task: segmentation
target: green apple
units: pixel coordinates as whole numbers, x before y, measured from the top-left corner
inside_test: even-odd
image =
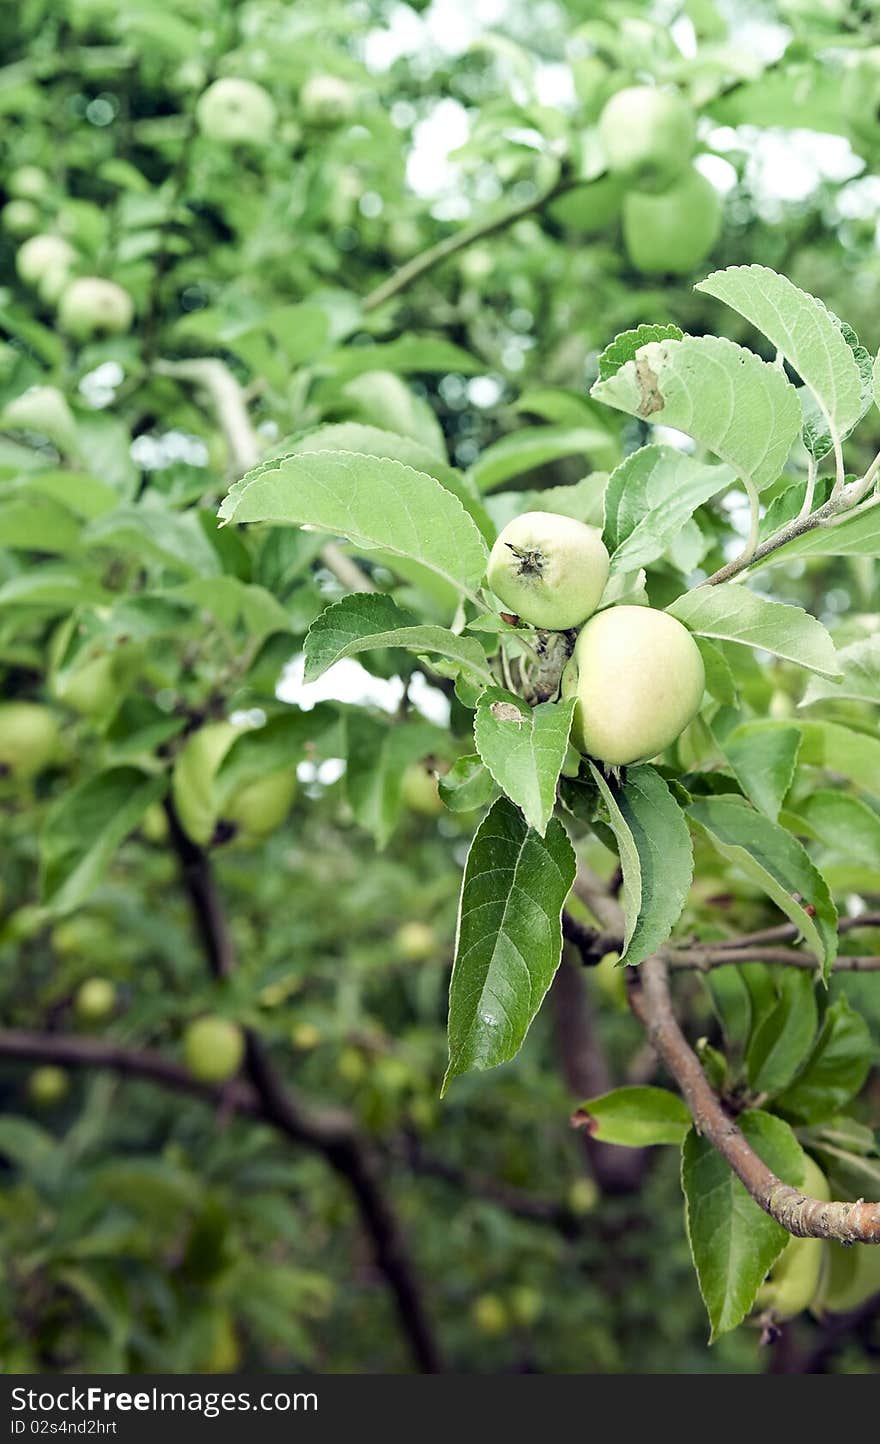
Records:
[[[28,779],[38,774],[54,759],[58,748],[59,734],[56,719],[51,711],[40,704],[22,701],[11,701],[0,705],[0,775],[10,775],[19,779]]]
[[[290,1040],[293,1047],[300,1051],[311,1051],[321,1043],[323,1035],[318,1027],[311,1023],[303,1022],[294,1025],[290,1034]]]
[[[850,1313],[880,1291],[880,1245],[858,1244],[846,1246],[831,1241],[828,1245],[829,1265],[826,1280],[818,1300],[819,1312]]]
[[[572,233],[583,236],[592,236],[607,230],[618,218],[626,191],[626,184],[618,175],[606,175],[564,194],[550,206],[549,213],[554,220]]]
[[[875,47],[861,52],[844,73],[841,91],[844,114],[856,141],[870,148],[880,146],[880,47]]]
[[[29,238],[18,249],[15,262],[18,275],[25,284],[40,289],[47,275],[55,277],[65,276],[65,285],[76,259],[76,253],[71,245],[60,236],[46,233],[40,233]]]
[[[202,1372],[214,1374],[238,1372],[241,1362],[241,1350],[234,1319],[228,1308],[222,1306],[213,1312],[208,1330],[205,1351],[195,1360],[195,1372]]]
[[[438,939],[436,932],[429,924],[416,920],[411,920],[400,925],[393,936],[393,949],[396,956],[404,962],[423,962],[437,955]]]
[[[42,1107],[50,1107],[60,1102],[67,1093],[69,1086],[69,1079],[65,1070],[53,1065],[45,1065],[34,1070],[28,1081],[28,1093],[32,1102]]]
[[[696,119],[692,109],[680,94],[653,86],[639,85],[623,88],[609,99],[599,116],[598,129],[610,172],[638,188],[651,191],[662,191],[675,181],[688,164],[696,142]]]
[[[356,110],[357,92],[350,82],[333,74],[316,73],[308,78],[300,91],[299,102],[301,112],[305,120],[314,125],[331,126],[340,124],[351,119]]]
[[[589,1213],[595,1208],[599,1201],[600,1196],[598,1186],[592,1178],[583,1177],[574,1180],[570,1185],[566,1195],[566,1203],[569,1211],[579,1217]]]
[[[288,814],[296,793],[296,771],[290,767],[259,778],[236,789],[222,808],[222,819],[232,824],[238,832],[249,838],[263,838],[281,826]]]
[[[41,201],[49,194],[51,183],[45,171],[34,165],[27,164],[19,167],[11,173],[6,184],[6,189],[11,196],[26,199],[30,201]]]
[[[77,990],[74,1005],[75,1013],[80,1020],[90,1022],[101,1022],[112,1014],[116,1005],[116,989],[113,983],[105,978],[96,976],[85,980]]]
[[[699,171],[690,168],[667,190],[657,195],[635,192],[628,193],[623,202],[623,232],[625,248],[632,264],[644,274],[687,275],[705,259],[717,242],[722,225],[722,203],[717,191]]]
[[[809,1307],[818,1293],[827,1261],[826,1243],[822,1239],[792,1237],[775,1262],[766,1281],[757,1292],[756,1307],[760,1310],[769,1310],[777,1320],[786,1321]],[[805,1173],[800,1185],[807,1196],[829,1201],[831,1196],[827,1179],[809,1155],[805,1155],[806,1160]]]
[[[534,626],[551,630],[565,630],[579,625],[594,612],[604,590],[609,568],[609,556],[598,531],[570,517],[544,512],[528,512],[505,526],[492,546],[487,569],[488,584],[507,609]]]
[[[435,816],[445,811],[438,789],[437,778],[421,762],[409,766],[404,770],[401,786],[401,796],[404,806],[417,813],[427,816]]]
[[[473,1302],[471,1309],[471,1318],[478,1331],[489,1337],[499,1337],[509,1330],[511,1321],[507,1306],[497,1294],[486,1293],[477,1297]]]
[[[356,1084],[363,1081],[367,1074],[367,1063],[361,1050],[353,1047],[346,1047],[340,1052],[336,1065],[336,1071],[343,1081],[350,1084]]]
[[[140,830],[147,841],[155,845],[160,845],[166,842],[168,837],[168,824],[165,812],[161,804],[153,803],[147,809],[143,817]]]
[[[41,212],[32,202],[24,199],[15,199],[8,202],[3,208],[0,217],[4,230],[10,235],[17,238],[31,237],[39,232],[42,221]]]
[[[233,1022],[215,1015],[207,1015],[188,1025],[184,1035],[184,1054],[187,1066],[194,1077],[204,1082],[217,1083],[226,1081],[235,1075],[241,1067],[245,1051],[245,1041],[241,1029]]]
[[[110,712],[119,697],[119,691],[114,657],[104,654],[85,661],[71,670],[58,673],[52,681],[52,694],[59,702],[84,716],[101,716]]]
[[[262,86],[249,80],[235,77],[224,77],[211,84],[200,97],[196,109],[196,116],[201,133],[208,139],[229,145],[242,144],[265,146],[271,140],[276,121],[276,110],[272,98]]]
[[[544,1298],[538,1290],[528,1285],[520,1285],[513,1289],[509,1296],[510,1313],[517,1324],[525,1328],[530,1328],[537,1322],[544,1308]]]
[[[571,740],[581,753],[614,767],[652,758],[672,744],[701,708],[705,682],[703,662],[694,638],[673,616],[648,607],[621,605],[601,612],[590,619],[579,634],[572,657],[562,676],[562,696],[576,698]]]
[[[128,292],[114,282],[99,277],[82,277],[72,281],[64,290],[59,300],[58,319],[61,329],[74,339],[83,342],[102,336],[121,334],[130,329],[134,313],[133,304]]]
[[[27,430],[44,436],[54,443],[63,454],[75,456],[80,448],[75,420],[64,394],[54,386],[34,386],[17,396],[6,405],[0,417],[0,425],[7,430]]]

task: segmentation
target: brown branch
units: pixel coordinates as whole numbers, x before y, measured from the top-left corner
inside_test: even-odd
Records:
[[[322,1153],[329,1165],[341,1176],[353,1194],[363,1226],[372,1242],[376,1263],[394,1297],[399,1319],[419,1369],[426,1373],[442,1373],[441,1357],[396,1215],[386,1194],[374,1151],[363,1143],[347,1115],[313,1115],[308,1113],[279,1078],[256,1032],[246,1029],[246,1069],[264,1117],[288,1137]],[[208,855],[188,838],[179,823],[171,798],[165,801],[171,842],[178,858],[183,883],[212,975],[220,981],[229,977],[234,968],[234,950]]]
[[[705,972],[721,966],[734,966],[749,961],[796,967],[815,972],[820,965],[812,953],[783,948],[758,945],[752,948],[730,949],[714,949],[707,947],[688,949],[670,948],[664,950],[664,957],[672,971],[691,970]],[[869,972],[880,971],[880,957],[867,955],[839,955],[835,961],[833,971],[838,972]]]
[[[586,184],[583,180],[565,175],[546,190],[530,200],[516,205],[492,218],[463,227],[406,262],[364,297],[362,307],[366,313],[377,309],[451,256],[477,242],[502,231],[521,219],[542,209],[551,202],[575,187]]]
[[[638,970],[630,970],[630,1002],[654,1049],[674,1079],[692,1115],[696,1129],[720,1152],[760,1207],[790,1233],[802,1237],[828,1238],[847,1243],[880,1243],[880,1202],[827,1202],[805,1196],[800,1190],[782,1182],[754,1151],[710,1085],[675,1016],[669,994],[666,965],[658,956],[644,962]]]

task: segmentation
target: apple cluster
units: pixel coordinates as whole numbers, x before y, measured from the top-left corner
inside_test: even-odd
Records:
[[[552,213],[561,223],[583,234],[595,234],[607,228],[621,214],[624,246],[630,262],[643,274],[688,275],[712,251],[721,230],[721,203],[716,189],[692,163],[696,142],[696,115],[685,99],[675,91],[645,84],[623,87],[608,99],[598,118],[598,135],[606,159],[606,174],[558,199]]]
[[[608,577],[610,558],[597,530],[571,518],[550,513],[525,513],[502,529],[492,548],[487,569],[488,583],[501,602],[522,621],[546,631],[579,631],[561,680],[561,698],[576,698],[571,740],[579,752],[608,766],[621,766],[654,757],[672,744],[696,716],[703,698],[705,679],[702,656],[691,634],[670,614],[646,606],[621,604],[598,610]]]

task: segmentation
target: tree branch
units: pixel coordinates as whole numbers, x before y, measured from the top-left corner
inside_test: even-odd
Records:
[[[672,1075],[692,1115],[696,1128],[723,1156],[758,1205],[790,1233],[800,1237],[829,1238],[845,1243],[880,1243],[880,1202],[827,1202],[806,1196],[798,1189],[783,1183],[758,1156],[722,1105],[679,1026],[671,1004],[665,962],[657,957],[645,961],[638,970],[630,970],[630,1001],[634,1014],[639,1018],[654,1049]]]
[[[852,499],[845,489],[838,497],[832,497],[812,514],[796,518],[755,548],[751,556],[744,553],[720,568],[699,585],[716,585],[729,581],[795,539],[821,526],[835,525],[847,519],[856,513],[850,504]],[[880,504],[880,497],[863,504],[862,510]]]
[[[473,244],[507,228],[519,220],[542,209],[551,202],[572,189],[589,183],[581,179],[565,176],[530,200],[514,206],[492,218],[464,227],[412,258],[365,296],[362,305],[364,312],[373,311],[403,291],[446,259]]]
[[[814,971],[820,966],[817,958],[811,953],[789,949],[757,945],[736,949],[715,949],[704,947],[690,949],[666,948],[663,954],[670,969],[674,971],[693,970],[704,972],[723,966],[733,966],[749,961],[788,966]],[[869,972],[880,971],[880,956],[837,955],[833,968],[834,972]]]
[[[376,1157],[360,1139],[347,1115],[313,1115],[307,1112],[279,1078],[256,1032],[246,1029],[246,1068],[263,1116],[289,1138],[321,1152],[331,1167],[343,1178],[354,1196],[364,1229],[372,1241],[376,1263],[394,1297],[399,1319],[419,1369],[427,1373],[442,1373],[441,1358],[395,1213],[385,1194]],[[212,975],[219,980],[227,979],[235,967],[234,951],[208,855],[185,835],[170,798],[165,803],[171,842],[178,858],[182,879]]]

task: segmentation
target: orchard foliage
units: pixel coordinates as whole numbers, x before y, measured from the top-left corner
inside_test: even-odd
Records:
[[[0,295],[0,1154],[9,1170],[0,1219],[10,1273],[0,1286],[0,1348],[10,1369],[761,1368],[748,1325],[706,1359],[687,1246],[714,1340],[750,1320],[766,1338],[857,1307],[875,1290],[880,1249],[863,1242],[844,1252],[827,1214],[794,1239],[760,1193],[732,1169],[674,1064],[646,1063],[626,989],[652,1043],[651,988],[666,973],[713,1098],[792,1196],[843,1201],[880,1198],[872,1073],[880,1027],[880,270],[871,229],[880,156],[880,26],[868,6],[767,3],[761,45],[738,44],[739,6],[710,0],[553,5],[550,29],[532,7],[512,2],[500,29],[441,44],[447,0],[429,5],[28,0],[0,22],[11,62],[1,72],[4,282]],[[773,191],[808,130],[820,161],[799,198]],[[461,125],[452,182],[427,174],[438,132]],[[402,1266],[393,1196],[417,1253]],[[674,1197],[672,1150],[680,1151],[686,1237]],[[645,1325],[662,1309],[669,1325],[645,1357]]]

